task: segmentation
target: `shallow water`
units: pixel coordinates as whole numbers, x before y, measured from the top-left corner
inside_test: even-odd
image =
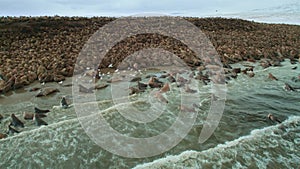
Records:
[[[284,81],[294,86],[300,86],[300,82],[292,82],[291,78],[300,75],[300,64],[292,65],[288,62],[284,62],[282,67],[271,67],[266,69],[256,66],[254,70],[255,74],[253,78],[240,74],[237,79],[230,81],[227,85],[227,94],[224,113],[217,129],[207,141],[201,144],[198,143],[199,135],[210,108],[211,88],[200,83],[197,88],[201,104],[197,111],[197,118],[189,133],[177,146],[162,154],[147,158],[127,158],[112,154],[99,146],[87,135],[81,125],[74,108],[64,109],[59,108],[59,103],[61,96],[67,96],[67,100],[72,102],[72,87],[63,87],[55,83],[49,83],[45,85],[59,87],[60,92],[44,98],[34,98],[35,92],[26,92],[31,87],[40,86],[39,82],[21,90],[0,97],[0,113],[5,116],[0,125],[0,132],[4,133],[10,120],[9,115],[13,112],[25,122],[25,128],[17,128],[22,132],[0,140],[1,168],[21,168],[25,166],[32,168],[130,168],[137,166],[141,168],[226,168],[230,167],[237,168],[297,168],[300,164],[300,111],[300,91],[293,92],[284,90]],[[121,103],[111,100],[111,92],[110,87],[96,92],[96,102],[103,117],[116,130],[125,135],[135,137],[148,137],[156,135],[167,129],[177,118],[178,112],[177,103],[181,100],[178,97],[179,89],[173,84],[170,91],[165,95],[171,104],[167,105],[159,118],[147,125],[129,121],[117,111],[126,110],[130,113],[130,107],[142,107],[140,111],[147,110],[153,104],[157,104],[157,100],[152,100],[150,89],[144,93],[128,97],[131,102]],[[52,110],[45,119],[49,125],[41,127],[36,127],[33,122],[22,119],[22,112],[27,111],[32,112],[34,106]],[[266,116],[271,113],[283,120],[283,124],[275,124],[269,121]],[[268,73],[275,75],[280,81],[272,81],[268,79]],[[241,63],[233,66],[242,66],[251,63]],[[71,78],[63,83],[66,84],[71,83]],[[295,70],[291,70],[295,66],[299,67]]]

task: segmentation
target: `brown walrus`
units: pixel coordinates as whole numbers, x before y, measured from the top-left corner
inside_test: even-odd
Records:
[[[277,80],[275,81],[279,80],[272,74],[270,72],[268,78],[273,80]]]
[[[42,89],[38,87],[34,87],[34,88],[29,89],[29,93],[30,92],[36,91]]]
[[[8,136],[6,134],[0,133],[0,139],[6,138]]]
[[[142,91],[146,90],[146,89],[148,85],[149,84],[140,83],[142,82],[138,81],[138,86],[139,90],[143,90]]]
[[[169,83],[165,83],[164,85],[160,90],[161,93],[164,93],[171,90],[170,89]]]
[[[97,90],[103,89],[109,86],[108,84],[99,84],[95,86],[94,89]]]
[[[44,88],[40,90],[40,91],[36,96],[36,97],[40,97],[49,95],[53,93],[59,92],[59,90],[55,88],[47,87],[48,88]]]
[[[277,117],[276,117],[271,114],[268,114],[268,119],[274,122],[282,123],[281,122]]]
[[[150,77],[149,82],[148,80],[148,85],[152,88],[161,88],[163,86],[163,82],[159,81],[156,77]]]
[[[24,112],[23,113],[23,118],[26,120],[32,120],[34,115],[34,113]]]
[[[23,112],[23,118],[26,120],[33,120],[34,114],[34,113],[27,112]],[[47,115],[45,114],[35,114],[41,118],[47,117]]]
[[[176,81],[176,79],[171,75],[170,74],[167,78],[167,80],[171,83],[177,82]]]

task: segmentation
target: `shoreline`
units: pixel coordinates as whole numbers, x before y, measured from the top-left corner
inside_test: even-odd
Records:
[[[1,34],[0,57],[1,66],[0,71],[1,78],[0,83],[0,93],[7,93],[8,91],[21,88],[35,82],[60,82],[73,75],[76,59],[83,46],[88,40],[91,35],[104,25],[116,19],[115,17],[63,17],[56,16],[52,17],[0,17],[0,30]],[[247,61],[256,62],[262,60],[267,60],[266,66],[275,66],[285,59],[289,59],[293,62],[297,62],[300,57],[300,51],[298,48],[300,45],[300,26],[295,25],[277,24],[258,23],[239,19],[210,18],[182,17],[201,29],[214,46],[218,53],[222,62],[224,68],[230,68],[229,64],[237,63],[241,61]],[[99,68],[104,68],[111,64],[113,65],[113,69],[117,69],[118,63],[131,54],[141,49],[149,47],[161,47],[175,54],[195,69],[203,65],[202,61],[189,51],[187,46],[178,46],[178,42],[171,38],[151,34],[149,35],[133,36],[122,41],[113,47],[105,56]],[[147,39],[157,38],[159,41],[152,41],[148,42]],[[136,45],[136,41],[146,42],[141,45]],[[127,66],[132,68],[130,61]],[[82,67],[82,72],[86,69]]]

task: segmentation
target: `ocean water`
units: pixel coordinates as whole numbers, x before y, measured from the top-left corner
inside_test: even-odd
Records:
[[[85,131],[81,124],[74,107],[63,109],[59,107],[60,97],[65,95],[68,101],[72,102],[73,98],[78,96],[72,96],[72,87],[63,87],[56,83],[46,83],[45,85],[59,88],[61,92],[42,98],[34,98],[35,92],[26,92],[30,87],[40,87],[38,82],[24,89],[9,93],[0,97],[0,113],[5,117],[0,124],[0,132],[4,133],[10,120],[9,115],[14,112],[25,124],[25,128],[18,128],[21,132],[0,140],[0,168],[53,168],[181,168],[296,168],[300,166],[300,91],[285,91],[284,82],[300,87],[300,82],[295,82],[290,79],[300,75],[300,64],[291,65],[287,59],[280,67],[271,67],[264,69],[256,63],[254,71],[255,76],[251,78],[243,74],[228,82],[225,109],[219,124],[212,136],[205,143],[198,143],[198,138],[209,111],[212,91],[210,85],[199,84],[190,88],[198,90],[200,101],[197,109],[197,117],[191,129],[179,144],[164,153],[152,157],[142,158],[128,158],[116,155],[100,147]],[[144,111],[158,102],[151,94],[149,89],[144,93],[130,96],[127,102],[123,103],[116,102],[112,97],[110,87],[96,91],[96,103],[100,111],[91,115],[97,117],[100,113],[108,123],[116,130],[125,135],[133,137],[148,137],[156,135],[168,129],[175,121],[179,113],[178,107],[173,105],[181,100],[177,97],[181,90],[172,83],[171,91],[165,94],[169,101],[169,105],[164,105],[164,111],[159,118],[147,125],[132,122],[123,116],[118,110],[125,110],[129,113],[132,106]],[[24,111],[33,112],[34,106],[52,110],[44,120],[50,125],[39,127],[35,126],[32,121],[26,121],[21,117]],[[267,119],[269,112],[284,122],[280,124],[274,123]],[[231,66],[242,67],[251,65],[254,63],[242,62]],[[268,72],[274,75],[280,80],[274,81],[268,79]],[[71,84],[72,79],[67,79],[63,84]],[[89,103],[85,103],[80,106],[87,107]],[[151,74],[160,72],[145,72]],[[299,67],[292,71],[295,66]],[[91,123],[95,123],[92,118]]]

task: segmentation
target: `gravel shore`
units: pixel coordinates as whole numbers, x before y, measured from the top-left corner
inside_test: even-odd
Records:
[[[17,89],[30,84],[37,80],[41,82],[59,82],[73,75],[76,59],[82,48],[91,36],[102,26],[116,19],[117,18],[99,17],[88,18],[78,17],[0,17],[0,93],[5,93],[11,90]],[[300,60],[300,26],[280,24],[269,24],[259,23],[237,19],[213,18],[185,18],[203,31],[210,40],[219,54],[224,68],[230,68],[229,64],[241,61],[249,61],[254,62],[263,60],[261,64],[266,67],[278,65],[283,59],[288,58],[293,62]],[[181,58],[190,66],[194,68],[201,67],[203,64],[187,46],[176,40],[171,38],[156,34],[141,34],[125,39],[113,47],[107,54],[98,68],[106,68],[111,64],[113,69],[127,56],[141,49],[152,47],[162,48],[175,54]],[[128,62],[128,67],[135,66]],[[151,60],[154,62],[162,62],[159,60]]]

